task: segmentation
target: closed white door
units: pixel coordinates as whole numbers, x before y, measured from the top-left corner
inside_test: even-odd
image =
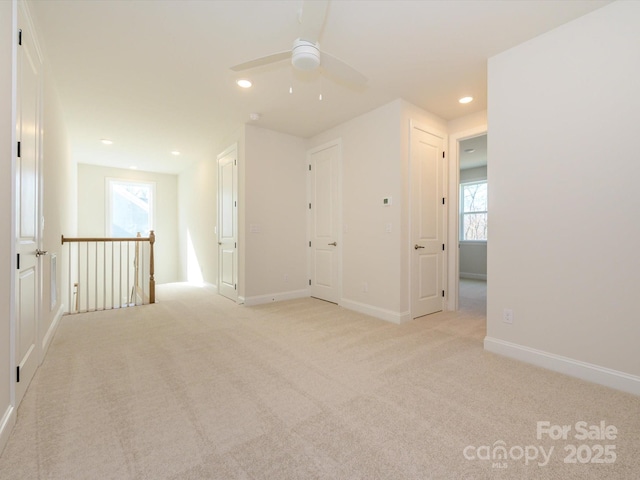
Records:
[[[237,212],[237,147],[233,146],[218,156],[218,251],[219,255],[218,272],[218,290],[220,294],[237,302],[238,265],[237,246],[238,235]]]
[[[412,124],[411,131],[410,155],[411,175],[411,292],[412,316],[414,318],[443,310],[444,298],[443,281],[445,245],[443,231],[443,223],[445,207],[443,198],[445,165],[444,150],[444,137],[431,133]]]
[[[39,290],[40,261],[37,254],[39,246],[40,230],[38,207],[40,184],[40,164],[39,159],[40,137],[40,62],[31,33],[26,27],[27,23],[21,10],[19,10],[19,24],[22,29],[21,42],[18,46],[17,63],[17,116],[16,133],[18,144],[16,163],[16,242],[17,266],[15,290],[16,294],[16,326],[15,330],[16,374],[16,405],[19,405],[38,365],[38,355],[37,344],[38,338]]]
[[[310,292],[311,296],[338,304],[341,295],[339,269],[341,248],[339,235],[340,221],[340,194],[339,190],[340,176],[340,144],[335,142],[310,151],[308,156],[310,169],[310,200],[309,204],[310,214]]]

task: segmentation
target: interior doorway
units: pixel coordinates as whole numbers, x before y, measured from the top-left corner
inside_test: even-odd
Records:
[[[481,124],[475,127],[449,135],[449,143],[450,159],[448,167],[447,201],[448,205],[447,214],[447,235],[450,240],[451,248],[447,252],[447,288],[446,309],[450,311],[459,311],[460,269],[459,264],[460,258],[460,200],[461,154],[473,154],[477,152],[464,152],[465,149],[475,148],[463,142],[480,137],[484,138],[485,146],[481,147],[486,153],[486,165],[488,174],[488,146],[487,124]],[[478,156],[482,151],[478,151]]]
[[[487,181],[488,175],[487,133],[481,135],[463,139],[459,141],[458,155],[458,220],[457,224],[458,252],[458,296],[457,303],[459,309],[473,311],[477,313],[486,315],[487,250],[488,234],[487,228],[488,208],[487,195],[489,186]]]

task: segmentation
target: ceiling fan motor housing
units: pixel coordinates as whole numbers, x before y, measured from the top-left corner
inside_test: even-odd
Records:
[[[320,52],[318,44],[298,38],[294,42],[292,52],[292,65],[296,68],[301,70],[310,71],[319,67],[320,63]]]

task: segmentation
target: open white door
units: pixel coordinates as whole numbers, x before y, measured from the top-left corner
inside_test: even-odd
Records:
[[[218,290],[220,294],[235,301],[238,299],[237,285],[238,259],[237,254],[238,250],[237,246],[238,234],[237,205],[237,146],[233,145],[218,156],[218,251],[219,255],[218,270]]]
[[[18,144],[15,168],[16,178],[16,242],[17,264],[15,291],[16,299],[16,324],[15,333],[16,379],[15,402],[19,405],[38,366],[38,350],[39,278],[41,270],[39,256],[40,226],[39,205],[40,181],[40,136],[41,62],[33,38],[23,11],[19,8],[18,21],[21,32],[17,57],[17,114],[16,133]]]
[[[337,141],[311,150],[308,155],[310,170],[310,200],[309,204],[310,214],[310,293],[313,297],[332,302],[338,303],[341,295],[340,290],[339,257],[341,249],[339,236],[340,222],[340,145]]]
[[[412,319],[443,310],[444,298],[443,282],[445,249],[443,223],[445,206],[443,193],[445,176],[444,137],[412,124],[411,128],[410,155],[411,181],[411,299]]]

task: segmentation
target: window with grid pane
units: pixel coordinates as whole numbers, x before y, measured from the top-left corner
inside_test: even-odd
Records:
[[[464,183],[460,185],[460,241],[487,241],[487,181]]]

